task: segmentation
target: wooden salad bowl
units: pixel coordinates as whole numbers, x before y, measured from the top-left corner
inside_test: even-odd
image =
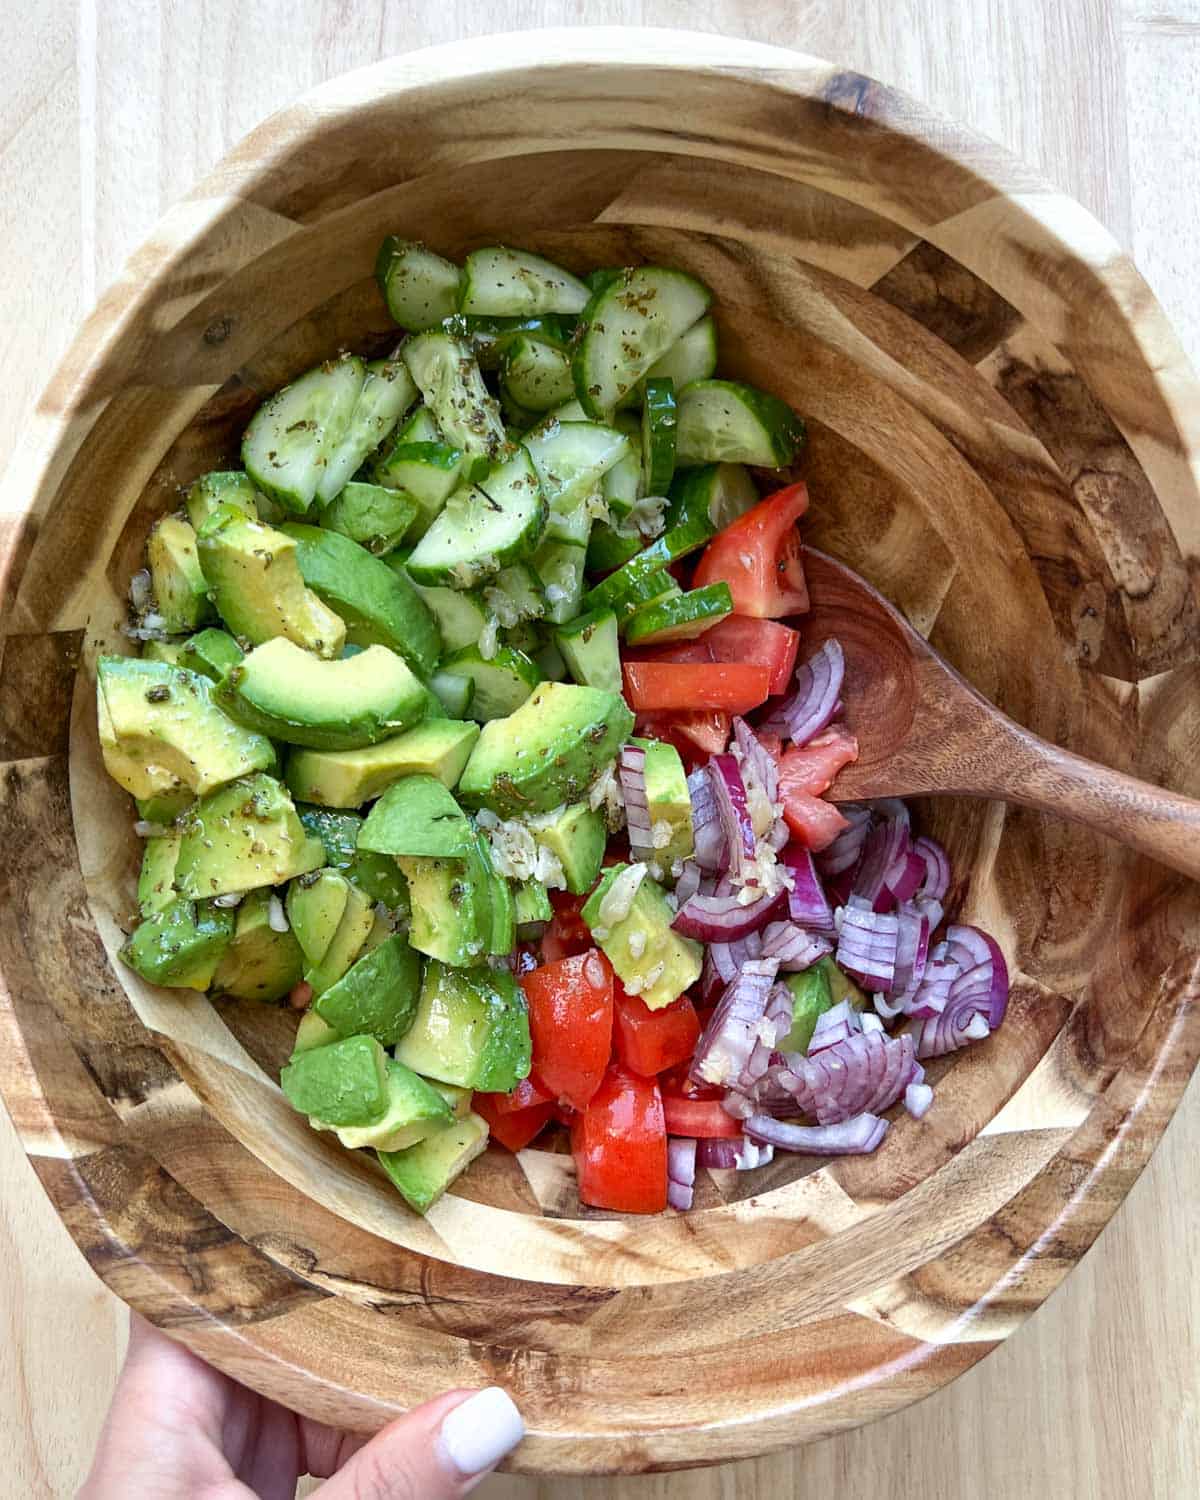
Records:
[[[1113,240],[1084,211],[998,148],[865,78],[784,50],[690,33],[573,30],[471,41],[386,62],[327,84],[255,131],[160,226],[92,316],[46,393],[4,489],[0,935],[0,1088],[41,1181],[99,1276],[157,1325],[252,1386],[325,1421],[368,1430],[442,1388],[501,1382],[517,1397],[531,1432],[514,1465],[532,1472],[632,1471],[711,1463],[817,1438],[925,1397],[993,1349],[1055,1288],[1107,1223],[1162,1134],[1200,1051],[1200,886],[1075,825],[997,803],[939,797],[917,808],[955,862],[954,904],[999,937],[1014,977],[1008,1019],[993,1039],[934,1065],[935,1108],[920,1124],[900,1113],[877,1155],[823,1163],[784,1155],[759,1173],[701,1175],[695,1211],[640,1220],[579,1209],[569,1154],[491,1149],[424,1219],[411,1214],[369,1161],[308,1130],[274,1082],[296,1021],[285,1009],[186,997],[146,985],[116,961],[140,855],[130,802],[101,771],[93,704],[96,653],[120,648],[125,594],[149,528],[197,473],[234,461],[238,434],[261,396],[337,347],[384,348],[394,336],[370,273],[383,234],[418,235],[449,255],[502,237],[580,268],[645,259],[685,266],[714,287],[725,370],[781,394],[808,418],[809,541],[859,570],[988,699],[1045,739],[1180,792],[1200,795],[1198,388],[1154,299]]]

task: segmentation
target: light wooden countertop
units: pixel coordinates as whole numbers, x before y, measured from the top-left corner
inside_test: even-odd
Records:
[[[5,398],[0,408],[0,454],[7,452],[78,323],[161,213],[257,121],[321,79],[396,52],[462,35],[577,22],[673,25],[740,34],[826,56],[902,88],[1008,144],[1095,211],[1131,250],[1199,364],[1200,310],[1195,271],[1200,232],[1200,0],[925,0],[922,6],[875,0],[552,0],[221,0],[169,5],[153,0],[43,0],[6,29],[0,68],[0,342]],[[1039,1493],[1061,1500],[1146,1500],[1195,1493],[1200,1457],[1200,1090],[1195,1081],[1158,1154],[1095,1249],[1028,1326],[951,1388],[898,1416],[800,1451],[726,1468],[623,1481],[489,1480],[477,1493],[489,1500],[719,1500],[877,1494],[891,1500],[1022,1500]],[[6,1117],[0,1112],[0,1470],[8,1493],[32,1500],[72,1496],[89,1459],[124,1344],[125,1312],[85,1267],[26,1165]]]

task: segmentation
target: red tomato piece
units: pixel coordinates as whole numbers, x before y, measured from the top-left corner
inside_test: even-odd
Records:
[[[548,964],[590,951],[595,945],[589,929],[583,921],[580,912],[586,898],[552,890],[550,897],[555,914],[540,940],[541,954],[544,963]]]
[[[725,751],[731,731],[731,715],[717,711],[674,714],[638,714],[635,726],[638,736],[664,740],[674,745],[686,761],[694,762]]]
[[[639,997],[628,995],[616,980],[614,1000],[614,1039],[616,1054],[622,1064],[640,1076],[651,1077],[691,1057],[700,1034],[700,1024],[691,1000],[685,995],[662,1009],[651,1011]]]
[[[762,704],[769,694],[770,668],[752,663],[700,663],[626,662],[623,667],[626,699],[635,711],[713,709],[735,714],[745,713]]]
[[[719,1100],[693,1099],[664,1094],[663,1105],[665,1126],[669,1135],[703,1138],[726,1138],[740,1136],[742,1132],[742,1123],[726,1112]]]
[[[472,1109],[489,1123],[490,1134],[511,1151],[516,1152],[528,1145],[553,1118],[555,1107],[553,1101],[548,1101],[533,1081],[527,1079],[509,1094],[474,1093]],[[523,1104],[516,1102],[523,1099],[527,1101]]]
[[[729,584],[736,614],[769,619],[806,612],[809,604],[803,565],[802,548],[796,523],[808,508],[807,486],[801,482],[778,491],[732,522],[707,546],[694,573],[693,587],[698,588],[722,580]]]
[[[784,818],[790,830],[807,849],[817,851],[826,848],[849,824],[835,806],[822,798],[801,792],[781,793],[784,807]]]
[[[624,647],[621,655],[624,661],[690,663],[710,663],[715,659],[712,651],[702,640],[643,646]]]
[[[576,1109],[585,1109],[602,1079],[611,1054],[613,1017],[613,974],[607,959],[594,947],[589,952],[545,964],[520,980],[527,1001],[532,1045],[532,1076],[548,1097],[565,1103]]]
[[[858,759],[858,741],[841,725],[831,725],[804,746],[791,749],[779,759],[780,783],[782,793],[799,792],[818,797],[827,791],[842,768]]]
[[[799,632],[772,620],[733,614],[706,631],[695,644],[710,651],[714,660],[722,662],[748,661],[768,666],[771,672],[769,691],[771,695],[784,694],[790,686],[795,666],[800,639]]]
[[[667,1204],[667,1141],[662,1098],[655,1081],[642,1078],[619,1065],[610,1066],[586,1111],[572,1123],[571,1137],[581,1202],[597,1207],[631,1213],[661,1212]]]

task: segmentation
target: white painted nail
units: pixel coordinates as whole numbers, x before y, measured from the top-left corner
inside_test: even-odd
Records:
[[[479,1391],[449,1413],[443,1421],[437,1441],[440,1453],[460,1476],[467,1478],[489,1469],[520,1442],[524,1435],[524,1423],[516,1406],[504,1389],[493,1387]]]

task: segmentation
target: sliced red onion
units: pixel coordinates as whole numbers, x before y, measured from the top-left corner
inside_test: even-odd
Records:
[[[762,896],[748,905],[741,902],[737,893],[705,895],[697,893],[682,905],[672,921],[672,927],[686,936],[710,943],[728,943],[744,938],[761,928],[782,907],[787,893],[782,887],[776,894]]]
[[[915,1033],[917,1057],[924,1058],[939,1056],[958,1049],[970,1041],[984,1039],[1001,1024],[1007,1009],[1009,980],[1006,963],[999,947],[989,935],[974,927],[962,925],[949,928],[945,946],[948,956],[964,955],[970,965],[953,981],[942,1011],[921,1020]]]
[[[935,961],[931,960],[926,966],[920,985],[904,1007],[907,1014],[919,1019],[923,1019],[939,1014],[944,1010],[954,983],[963,971],[959,965],[949,960]]]
[[[913,1038],[907,1033],[892,1038],[885,1031],[855,1031],[805,1057],[795,1059],[788,1070],[773,1075],[773,1080],[791,1091],[800,1112],[816,1119],[819,1124],[835,1123],[863,1112],[877,1113],[890,1107],[914,1079],[916,1064]]]
[[[756,1111],[757,1105],[756,1100],[749,1099],[746,1095],[729,1089],[720,1102],[722,1109],[734,1118],[744,1119]]]
[[[739,716],[734,716],[732,723],[735,741],[742,754],[743,771],[749,769],[770,804],[778,801],[779,780],[777,763],[772,755],[760,742],[751,726]]]
[[[853,893],[863,897],[878,908],[879,897],[883,896],[885,909],[889,909],[894,903],[886,893],[886,877],[909,848],[909,826],[906,817],[885,816],[872,830],[866,842],[862,863],[854,880]]]
[[[859,1015],[846,999],[818,1015],[808,1050],[810,1056],[852,1034],[859,1029]]]
[[[765,1115],[755,1115],[746,1120],[746,1134],[780,1149],[818,1155],[870,1154],[881,1144],[889,1127],[886,1120],[864,1113],[846,1121],[825,1126],[805,1126],[779,1121]]]
[[[700,1167],[722,1170],[749,1170],[768,1163],[773,1159],[773,1147],[740,1138],[725,1138],[702,1139],[697,1142],[697,1162]]]
[[[919,894],[912,904],[927,920],[929,928],[931,934],[937,930],[944,916],[944,908],[940,899]]]
[[[824,936],[807,932],[801,927],[792,922],[773,922],[762,930],[762,956],[777,958],[781,969],[789,971],[803,971],[834,950],[832,942]]]
[[[837,711],[845,670],[844,654],[839,642],[831,637],[815,653],[797,668],[795,692],[778,707],[772,717],[781,719],[786,723],[789,736],[797,746],[803,746],[828,725]]]
[[[915,896],[926,874],[926,868],[923,860],[910,849],[898,858],[886,875],[880,897],[887,893],[891,899],[886,904],[888,908],[907,902]]]
[[[702,877],[699,865],[693,860],[688,860],[683,863],[682,869],[675,883],[675,895],[681,906],[700,890]]]
[[[949,858],[941,844],[929,837],[923,836],[914,841],[913,852],[920,857],[925,866],[925,876],[919,891],[922,896],[939,902],[943,900],[949,888],[952,873]]]
[[[728,868],[737,876],[741,876],[746,866],[757,858],[757,841],[748,807],[745,787],[737,761],[730,754],[711,756],[709,763],[710,779],[722,831],[729,853]]]
[[[792,879],[792,887],[788,894],[789,915],[794,923],[816,932],[831,934],[835,931],[833,912],[826,895],[811,852],[797,845],[791,845],[784,850],[781,861]]]
[[[894,994],[904,997],[914,994],[919,986],[927,966],[930,930],[927,918],[913,909],[902,905],[896,913],[897,927],[897,942],[893,986]]]
[[[872,991],[891,992],[894,983],[899,924],[894,915],[865,910],[854,904],[847,904],[841,911],[841,923],[836,958],[838,966],[845,969]]]
[[[688,776],[687,782],[692,808],[692,818],[696,861],[702,869],[721,872],[729,867],[729,846],[722,827],[712,777],[707,767],[700,767]]]
[[[933,1102],[933,1088],[925,1083],[910,1083],[905,1090],[904,1097],[904,1106],[908,1113],[915,1119],[920,1120],[925,1116]]]
[[[791,832],[784,818],[777,818],[772,824],[765,837],[766,844],[777,852],[784,848],[791,837]]]
[[[697,1144],[695,1138],[669,1138],[668,1143],[668,1204],[677,1211],[686,1211],[692,1207],[697,1153]]]
[[[621,750],[618,760],[618,772],[626,814],[629,843],[635,859],[653,859],[655,852],[653,845],[650,813],[645,778],[646,751],[643,747],[627,743]]]
[[[728,986],[698,1043],[693,1059],[691,1075],[699,1081],[734,1088],[746,1070],[756,1043],[760,1040],[759,1025],[763,1021],[778,967],[774,960],[749,960]]]
[[[844,804],[838,808],[849,824],[817,857],[822,873],[831,878],[857,866],[861,858],[864,846],[873,826],[873,819],[870,810],[864,807]]]

